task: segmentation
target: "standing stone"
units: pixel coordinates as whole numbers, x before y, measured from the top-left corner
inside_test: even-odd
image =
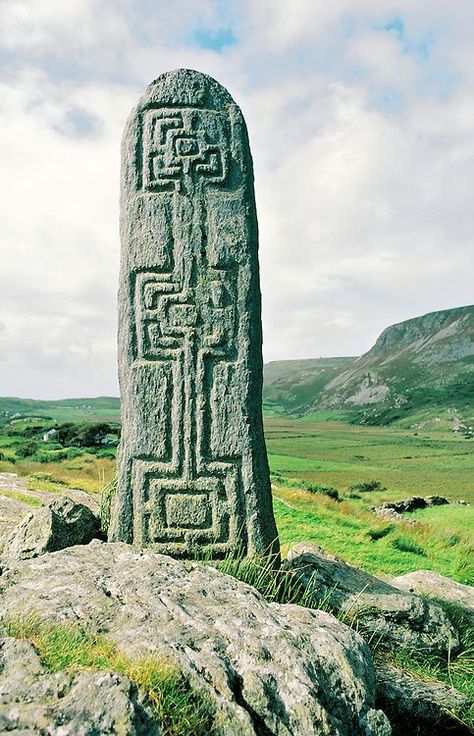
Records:
[[[251,554],[278,550],[261,411],[262,369],[261,305],[258,263],[258,236],[253,184],[253,168],[243,115],[226,90],[213,79],[195,71],[181,69],[162,75],[150,85],[127,121],[122,152],[121,229],[122,251],[119,299],[119,375],[122,399],[122,425],[118,488],[111,519],[110,539],[150,547],[164,553],[184,556],[200,551],[218,557],[234,551]]]

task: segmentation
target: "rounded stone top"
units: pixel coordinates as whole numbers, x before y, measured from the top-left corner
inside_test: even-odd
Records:
[[[162,74],[149,85],[138,103],[138,109],[147,108],[151,106],[193,106],[219,110],[225,110],[230,105],[235,105],[234,100],[226,89],[213,78],[196,70],[180,68]]]

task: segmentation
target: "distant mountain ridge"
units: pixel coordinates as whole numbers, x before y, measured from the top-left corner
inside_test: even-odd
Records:
[[[351,421],[368,424],[385,424],[397,420],[409,419],[414,424],[422,417],[450,413],[450,424],[460,428],[474,426],[474,306],[466,306],[431,313],[390,326],[383,331],[371,349],[360,357],[340,357],[298,360],[276,361],[264,365],[264,410],[267,415],[303,415],[318,411],[340,412]],[[0,426],[18,417],[31,416],[49,417],[58,421],[119,421],[121,400],[115,397],[75,398],[51,401],[0,397]]]
[[[451,408],[464,413],[472,412],[474,405],[474,306],[466,306],[431,313],[393,325],[385,329],[368,352],[357,358],[323,358],[318,360],[276,361],[264,366],[264,405],[267,411],[275,413],[305,414],[317,410],[337,409],[345,411],[356,421],[376,424],[385,423],[417,413],[425,409]]]

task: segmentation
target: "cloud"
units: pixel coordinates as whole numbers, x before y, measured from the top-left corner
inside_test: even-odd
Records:
[[[0,239],[2,250],[0,277],[0,393],[45,397],[117,393],[115,361],[116,294],[119,253],[118,222],[119,139],[129,110],[149,81],[167,69],[185,65],[209,73],[225,84],[242,107],[248,124],[254,160],[259,218],[265,359],[357,354],[367,349],[386,325],[432,310],[468,303],[472,298],[472,209],[474,134],[472,23],[474,16],[471,0],[458,0],[455,13],[441,0],[380,3],[376,0],[276,3],[271,0],[218,1],[110,0],[44,0],[40,3],[1,0],[0,59],[4,68],[0,90],[0,157],[3,174],[0,195]]]

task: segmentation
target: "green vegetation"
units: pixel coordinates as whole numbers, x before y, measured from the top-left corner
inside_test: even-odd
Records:
[[[64,446],[86,447],[90,448],[102,445],[107,442],[110,437],[112,442],[117,440],[117,429],[108,423],[84,422],[81,423],[67,422],[56,426],[54,430],[57,442]]]
[[[398,550],[403,552],[407,552],[411,554],[422,556],[426,556],[426,553],[423,547],[412,539],[407,536],[396,536],[391,542],[394,547]]]
[[[264,411],[267,416],[274,416],[307,412],[309,407],[313,405],[315,399],[323,389],[325,385],[348,368],[355,358],[326,358],[290,361],[277,361],[269,363],[264,366],[264,396],[263,401]]]
[[[386,536],[392,532],[395,528],[395,524],[388,524],[390,525],[378,527],[367,529],[367,536],[369,536],[372,541],[376,541]]]
[[[74,423],[70,422],[59,424],[53,419],[24,416],[0,424],[0,472],[14,472],[21,476],[27,476],[29,489],[42,491],[57,492],[61,490],[60,486],[64,485],[90,492],[99,492],[106,483],[113,477],[115,470],[116,445],[118,441],[119,425],[94,421]]]
[[[346,494],[351,485],[371,481],[376,478],[387,490],[372,491],[364,503],[373,505],[410,496],[435,494],[474,502],[474,454],[472,445],[458,434],[442,430],[419,432],[393,427],[359,427],[329,418],[322,419],[314,415],[296,420],[274,417],[265,420],[265,430],[271,470],[293,480],[331,486]]]
[[[26,504],[33,507],[39,507],[42,503],[40,499],[34,496],[29,495],[20,491],[9,490],[7,489],[2,489],[1,494],[5,496]]]
[[[306,482],[302,480],[294,480],[287,478],[277,471],[271,471],[271,478],[272,484],[274,484],[291,488],[299,488],[307,491],[311,493],[318,493],[329,497],[335,500],[339,499],[338,491],[334,487],[330,486]]]
[[[266,418],[265,425],[274,493],[276,518],[284,553],[293,543],[310,540],[343,559],[376,575],[398,575],[422,568],[434,570],[467,584],[474,583],[474,507],[455,503],[460,498],[474,504],[474,454],[462,437],[443,431],[415,434],[406,430],[386,427],[358,427],[323,417],[294,419]],[[401,522],[390,523],[369,511],[371,506],[416,495],[426,496],[431,494],[445,495],[453,501],[452,505],[430,507],[406,515]],[[313,486],[333,488],[338,492],[338,501],[310,491]],[[360,493],[351,491],[356,485]]]
[[[118,422],[120,414],[120,400],[116,397],[76,398],[51,401],[24,399],[13,397],[0,397],[0,423],[18,419],[24,417],[54,420],[58,422],[75,421],[92,421],[96,422],[105,421]]]
[[[372,480],[355,483],[350,485],[349,488],[350,491],[355,491],[361,493],[371,492],[376,491],[382,491],[387,490],[380,481],[372,479]]]
[[[394,427],[357,427],[341,420],[341,416],[327,411],[297,419],[266,417],[265,427],[274,496],[274,506],[283,552],[296,542],[308,541],[375,575],[398,575],[421,568],[434,570],[463,583],[474,584],[474,506],[455,503],[461,499],[474,504],[474,452],[463,436],[441,427],[424,431]],[[168,719],[165,734],[212,732],[212,719],[207,704],[195,699],[179,673],[152,659],[131,663],[99,636],[64,626],[54,633],[51,628],[19,633],[32,641],[43,659],[51,669],[89,666],[114,669],[126,674],[146,691],[158,712]],[[58,425],[54,420],[24,418],[0,427],[1,470],[26,476],[29,489],[61,492],[64,487],[81,488],[90,492],[101,492],[101,518],[103,530],[108,528],[111,499],[116,489],[114,457],[103,457],[95,448],[44,443],[40,433]],[[306,591],[285,571],[276,572],[271,562],[233,558],[216,563],[222,570],[257,588],[267,600],[291,603],[330,610],[327,601],[318,599],[315,591]],[[465,621],[460,623],[463,651],[449,662],[425,657],[421,661],[416,652],[385,652],[371,644],[376,657],[385,657],[417,676],[433,678],[455,687],[472,699],[473,644],[472,631]],[[393,522],[374,515],[369,507],[415,495],[425,496],[433,494],[444,495],[453,501],[452,505],[428,507],[406,515],[406,520]],[[5,495],[37,505],[40,500],[15,491],[2,491]],[[21,457],[17,449],[32,441],[40,444],[33,454]],[[473,724],[472,711],[465,711],[462,722]],[[364,624],[343,616],[344,622],[357,628]],[[39,462],[38,453],[48,454],[48,462]],[[56,455],[73,450],[72,454],[56,461]],[[71,418],[64,415],[63,425]],[[189,720],[197,714],[197,722]]]
[[[121,653],[114,644],[98,634],[84,629],[74,624],[48,625],[31,619],[10,619],[4,626],[6,635],[30,641],[35,648],[43,664],[50,672],[73,671],[88,668],[99,670],[107,669],[125,675],[145,693],[161,726],[163,736],[211,736],[214,732],[214,715],[212,707],[207,698],[192,691],[182,673],[172,664],[155,656],[132,659]]]
[[[377,520],[372,513],[360,508],[352,501],[337,502],[325,497],[316,497],[305,491],[277,487],[274,491],[274,507],[283,553],[296,542],[307,541],[315,543],[330,553],[375,575],[401,575],[421,568],[434,570],[465,584],[472,584],[474,580],[474,546],[471,538],[457,527],[436,532],[429,524],[412,525],[403,521],[390,526],[381,519]],[[458,538],[453,546],[453,535]]]
[[[279,568],[275,564],[275,560],[270,556],[259,558],[248,558],[237,555],[228,555],[223,561],[209,560],[213,565],[218,567],[223,572],[257,589],[267,601],[281,603],[292,603],[310,608],[317,608],[321,609],[325,606],[325,602],[320,600],[316,592],[309,589],[305,590],[292,573]],[[330,610],[326,605],[325,610]]]
[[[420,433],[393,427],[356,427],[333,418],[326,412],[295,420],[276,417],[265,419],[267,444],[275,499],[275,511],[284,552],[292,544],[300,541],[313,541],[330,552],[374,574],[401,574],[421,568],[433,569],[466,584],[474,581],[473,538],[474,538],[474,506],[452,505],[429,507],[406,515],[406,521],[390,524],[374,516],[369,507],[414,495],[440,494],[454,500],[462,499],[474,503],[474,453],[463,437],[443,430]],[[115,458],[101,456],[93,447],[69,448],[42,442],[42,436],[45,427],[57,426],[52,420],[21,419],[5,425],[0,431],[0,447],[8,459],[0,462],[0,471],[15,472],[26,477],[31,491],[63,492],[63,487],[78,488],[90,493],[102,492],[101,516],[104,529],[108,524],[110,495],[114,492]],[[41,441],[50,462],[38,462],[34,456],[18,458],[16,448],[41,433]],[[56,452],[77,451],[77,456],[55,461]],[[27,503],[39,503],[35,497],[28,498]]]

